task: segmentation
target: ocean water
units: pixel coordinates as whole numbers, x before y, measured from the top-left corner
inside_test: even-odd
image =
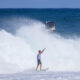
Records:
[[[14,28],[15,30],[15,25],[13,25],[13,26],[7,23],[5,24],[3,23],[5,19],[10,20],[14,18],[14,19],[18,19],[19,21],[19,18],[24,19],[30,19],[37,20],[41,22],[52,21],[56,23],[56,27],[57,31],[55,31],[61,34],[71,35],[72,37],[72,33],[74,36],[75,34],[79,35],[80,33],[79,28],[80,24],[79,20],[80,22],[80,9],[0,9],[0,27],[5,29],[6,28],[10,28],[6,30],[10,31]]]
[[[78,80],[80,79],[79,75],[80,77],[80,9],[0,9],[0,80],[27,80],[27,79],[31,80],[35,79],[35,80],[39,79],[37,80]],[[35,70],[37,62],[36,60],[36,56],[39,50],[45,48],[46,48],[43,55],[41,56],[42,58],[42,67],[43,69],[50,68],[46,71],[48,72],[39,72],[41,71],[36,72]],[[48,29],[47,29],[45,24],[43,24],[47,21],[52,21],[56,23],[56,31],[54,32],[52,32]]]
[[[28,73],[23,72],[23,73],[9,74],[5,75],[7,74],[3,75],[0,75],[0,80],[80,80],[80,72],[65,72],[67,73],[63,72],[26,72]]]

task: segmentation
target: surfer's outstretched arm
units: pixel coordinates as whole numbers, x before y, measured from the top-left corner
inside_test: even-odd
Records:
[[[45,48],[41,51],[44,52],[44,50],[47,48]]]

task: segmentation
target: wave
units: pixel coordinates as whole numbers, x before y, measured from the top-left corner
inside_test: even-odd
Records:
[[[65,38],[60,35],[56,33],[51,33],[45,28],[46,26],[42,23],[38,21],[32,20],[31,21],[27,19],[27,21],[30,23],[26,24],[25,24],[22,22],[20,26],[16,31],[15,35],[3,29],[4,30],[0,30],[0,66],[0,72],[1,74],[10,73],[21,72],[19,71],[29,70],[35,68],[37,63],[36,58],[36,56],[38,52],[38,50],[45,48],[46,48],[45,52],[42,55],[42,60],[43,68],[49,67],[49,70],[52,71],[80,71],[80,63],[79,65],[80,57],[79,59],[80,53],[80,39],[79,37],[73,38],[74,37],[66,38]],[[16,26],[17,26],[18,23],[15,22]],[[12,25],[14,24],[12,23],[11,23]],[[25,18],[24,21],[26,20]]]

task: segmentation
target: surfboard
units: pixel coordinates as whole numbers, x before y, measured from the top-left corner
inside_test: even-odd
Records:
[[[50,68],[45,68],[40,71],[48,71],[49,69]]]
[[[45,68],[41,70],[35,70],[38,72],[45,72],[49,70],[49,68]]]

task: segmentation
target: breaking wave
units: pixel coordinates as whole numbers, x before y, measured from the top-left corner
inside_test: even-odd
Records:
[[[8,73],[13,73],[22,71],[31,69],[35,69],[37,63],[36,62],[36,56],[38,52],[39,49],[47,48],[46,49],[42,55],[42,60],[43,68],[45,68],[49,67],[49,70],[54,71],[80,71],[80,39],[79,37],[73,38],[74,37],[65,38],[62,36],[56,33],[49,33],[51,32],[47,30],[45,25],[41,22],[33,20],[29,21],[31,20],[21,19],[20,22],[15,22],[16,26],[21,26],[17,29],[15,28],[16,33],[14,34],[5,30],[6,29],[1,29],[0,32],[0,72],[1,74]],[[13,25],[14,22],[12,21],[11,25]],[[27,22],[27,23],[24,22],[28,21]],[[19,25],[20,24],[22,25]]]

